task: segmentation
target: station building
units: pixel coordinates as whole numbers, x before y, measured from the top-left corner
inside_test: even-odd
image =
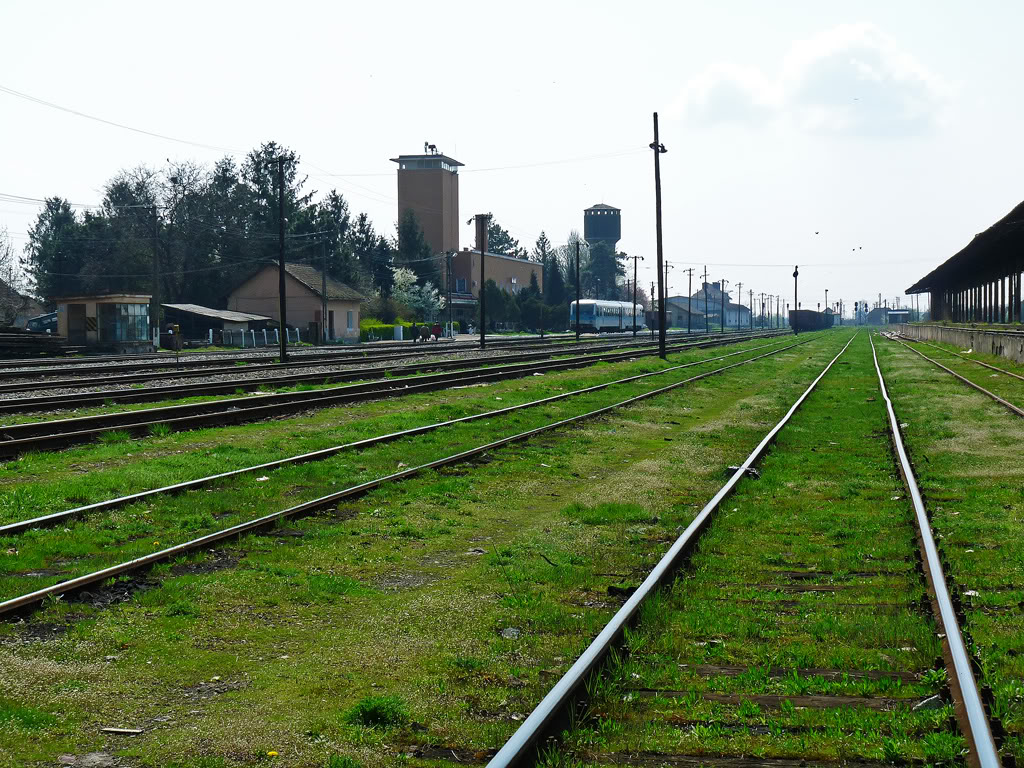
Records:
[[[359,309],[363,296],[351,287],[324,275],[321,271],[309,265],[286,262],[286,310],[285,327],[300,329],[302,339],[318,341],[326,329],[328,340],[355,344],[359,338]],[[232,291],[228,299],[228,310],[268,318],[276,324],[280,319],[279,282],[279,268],[275,265],[266,265]]]
[[[100,350],[121,353],[144,353],[154,351],[154,343],[149,318],[151,296],[142,294],[104,294],[99,295],[56,298],[58,335],[63,336],[70,345],[91,347]]]

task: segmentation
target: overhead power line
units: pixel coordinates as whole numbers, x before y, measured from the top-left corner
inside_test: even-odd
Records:
[[[63,112],[111,126],[148,136],[186,145],[234,154],[245,154],[232,149],[178,138],[164,134],[135,127],[93,115],[68,107],[64,106],[0,85],[0,91],[25,100]]]

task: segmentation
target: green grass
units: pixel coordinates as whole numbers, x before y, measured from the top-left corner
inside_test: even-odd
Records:
[[[1009,734],[1003,753],[1024,759],[1024,612],[1020,607],[1024,599],[1024,468],[1019,447],[1024,443],[1024,421],[893,341],[878,341],[879,358],[917,477],[945,563],[947,581],[964,606],[971,641],[969,648],[981,665],[982,680],[994,693],[993,711]],[[1024,383],[1003,377],[986,380],[987,370],[964,362],[959,363],[926,346],[924,352],[1015,403],[1024,402]],[[1008,369],[1013,365],[1004,359],[992,363]]]
[[[575,759],[586,765],[586,754],[660,750],[674,753],[836,760],[846,759],[941,762],[957,755],[964,746],[961,736],[947,727],[951,709],[912,713],[910,706],[943,686],[945,674],[931,667],[940,650],[931,619],[915,607],[925,591],[920,575],[910,565],[915,549],[911,510],[894,466],[866,335],[862,333],[780,434],[761,466],[759,479],[743,478],[700,542],[689,569],[667,590],[642,608],[638,628],[626,635],[627,654],[620,657],[591,705],[591,716],[568,735],[566,752],[549,763]],[[752,699],[757,695],[887,697],[906,701],[887,713],[856,707],[797,708],[785,700],[779,709],[767,709]],[[746,668],[738,675],[702,672],[699,665]],[[636,689],[686,692],[680,695],[640,696]],[[878,671],[877,679],[846,674],[858,670]],[[738,696],[735,703],[714,699],[723,694]],[[619,535],[629,535],[629,522],[622,522]],[[899,674],[916,673],[917,679],[903,680]],[[836,670],[835,677],[812,670]]]
[[[205,757],[232,767],[264,761],[275,750],[297,765],[321,766],[340,754],[368,766],[417,765],[397,755],[417,744],[449,744],[472,750],[493,748],[503,741],[619,605],[607,588],[636,582],[723,479],[723,468],[740,460],[836,351],[843,337],[825,334],[818,341],[586,423],[494,452],[477,462],[423,474],[322,513],[156,569],[146,588],[107,608],[67,599],[49,606],[29,622],[58,626],[45,642],[0,643],[0,689],[17,705],[62,713],[60,725],[34,731],[29,742],[0,728],[0,754],[31,754],[41,764],[98,743],[98,727],[172,719],[114,747],[120,758],[140,768],[195,763],[194,746],[201,741]],[[166,543],[181,521],[210,514],[218,525],[293,503],[424,457],[435,457],[478,439],[529,427],[535,417],[527,412],[478,432],[453,431],[300,467],[154,503],[0,543],[0,563],[9,573],[40,565],[66,571],[103,558],[106,541],[116,557]],[[146,482],[155,475],[256,460],[262,455],[418,420],[507,404],[620,374],[627,366],[605,367],[463,390],[395,405],[371,404],[308,418],[155,439],[156,450],[127,457],[103,445],[29,460],[27,479],[11,485],[43,493],[49,473],[51,498],[60,499],[85,466],[113,482]],[[348,724],[343,715],[370,697],[399,697],[415,721],[385,729]],[[608,524],[582,524],[565,510],[601,509],[609,501],[624,505]],[[565,413],[554,406],[537,410],[546,419]],[[10,589],[31,579],[23,573],[5,582]],[[328,588],[322,598],[310,595],[314,581]],[[406,526],[422,533],[422,539],[401,535]],[[62,577],[44,573],[34,583]],[[3,553],[17,546],[18,560]],[[26,630],[11,625],[12,638]]]
[[[361,700],[351,707],[343,716],[343,721],[349,724],[370,727],[396,727],[404,725],[409,722],[410,718],[407,705],[398,696],[371,696]]]

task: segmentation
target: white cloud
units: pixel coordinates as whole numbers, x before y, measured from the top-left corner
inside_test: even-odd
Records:
[[[808,132],[885,136],[916,135],[929,132],[935,125],[949,94],[949,87],[908,52],[900,48],[894,40],[870,24],[838,25],[807,40],[796,42],[784,58],[777,77],[770,77],[759,70],[718,63],[691,80],[682,93],[682,111],[686,119],[698,123],[780,123]]]

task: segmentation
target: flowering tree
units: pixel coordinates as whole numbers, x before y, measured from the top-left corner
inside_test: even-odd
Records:
[[[417,285],[417,275],[411,270],[404,267],[392,268],[393,278],[392,297],[398,302],[407,306],[415,313],[417,319],[430,322],[434,320],[445,306],[445,299],[429,280],[422,285]]]

